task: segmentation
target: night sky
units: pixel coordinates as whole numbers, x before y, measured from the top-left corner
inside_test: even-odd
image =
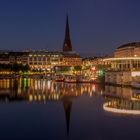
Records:
[[[66,17],[66,14],[68,11],[70,24],[71,38],[74,50],[82,55],[90,55],[110,54],[119,46],[126,43],[136,41],[140,41],[140,0],[0,0],[0,50],[21,50],[28,49],[39,50],[43,49],[50,50],[56,50],[61,51],[62,49],[64,37]]]

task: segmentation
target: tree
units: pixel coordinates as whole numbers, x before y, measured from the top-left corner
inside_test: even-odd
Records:
[[[82,66],[74,66],[74,70],[77,71],[81,71],[82,70]]]

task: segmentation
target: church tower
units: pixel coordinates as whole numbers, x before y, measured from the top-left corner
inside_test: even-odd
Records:
[[[66,18],[66,23],[65,36],[63,47],[63,52],[67,52],[72,51],[72,46],[70,37],[69,24],[68,14]]]

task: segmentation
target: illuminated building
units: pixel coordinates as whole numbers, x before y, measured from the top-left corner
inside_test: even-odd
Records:
[[[9,52],[9,62],[10,64],[14,64],[15,63],[20,64],[22,60],[23,52]]]
[[[28,56],[26,52],[26,57],[24,54],[24,59],[28,60],[23,62],[27,64],[29,65],[31,69],[40,69],[42,70],[51,69],[57,66],[77,66],[81,65],[81,60],[80,56],[75,53],[71,53],[55,52],[39,51],[32,51],[28,52]],[[22,59],[23,61],[23,58]]]
[[[73,52],[69,53],[63,53],[63,61],[62,65],[65,66],[79,66],[83,63],[82,62],[80,55],[79,55],[75,53],[71,53]]]
[[[129,43],[122,45],[115,50],[114,55],[115,58],[126,57],[140,57],[140,42],[131,42],[133,43]]]
[[[85,66],[92,66],[105,65],[103,66],[108,65],[109,65],[109,62],[108,61],[104,61],[104,59],[107,57],[88,57],[90,58],[85,58],[82,60],[82,64]]]
[[[9,64],[9,52],[7,51],[0,51],[0,64]]]
[[[131,43],[125,44],[117,48],[114,53],[114,57],[112,58],[106,59],[106,60],[111,62],[111,69],[114,70],[126,71],[131,70],[139,70],[140,68],[140,42],[135,42],[137,43]]]
[[[104,60],[111,63],[111,67],[110,68],[106,73],[105,80],[110,83],[119,84],[131,85],[133,81],[138,80],[139,80],[140,72],[140,42],[133,42],[135,43],[131,43],[125,44],[117,48],[114,53],[114,56],[115,57],[106,59]]]
[[[38,69],[45,70],[49,68],[53,68],[55,66],[61,65],[63,58],[62,54],[59,52],[55,52],[39,51],[30,51],[27,57],[28,57],[28,62],[27,62],[31,69]]]
[[[81,57],[77,54],[73,52],[69,53],[57,52],[39,51],[29,51],[27,52],[10,52],[7,54],[1,54],[0,57],[0,64],[12,64],[16,63],[21,64],[28,64],[30,66],[31,70],[35,69],[42,70],[51,69],[57,66],[80,66],[82,62],[81,59]]]
[[[82,60],[82,64],[83,74],[84,72],[86,76],[87,74],[87,76],[92,77],[92,78],[94,81],[95,77],[102,76],[104,75],[104,71],[110,66],[110,62],[108,61],[104,61],[105,58],[106,60],[107,56],[103,56],[105,57],[93,57],[83,58]]]
[[[28,60],[27,55],[28,57],[27,53],[23,52],[19,52],[9,51],[3,51],[5,52],[1,51],[0,52],[0,64],[15,64],[13,63],[22,64],[20,63],[25,64],[29,63],[28,62]]]
[[[73,51],[72,50],[72,46],[70,37],[69,24],[68,17],[67,15],[66,22],[65,39],[64,38],[63,50],[62,52],[54,51],[44,51],[46,50],[38,51],[33,51],[15,52],[8,52],[7,56],[6,54],[1,55],[0,53],[0,63],[12,64],[16,63],[21,64],[28,64],[32,71],[33,70],[43,70],[52,69],[57,66],[75,66],[79,66],[83,63],[82,62],[80,55],[79,55]]]

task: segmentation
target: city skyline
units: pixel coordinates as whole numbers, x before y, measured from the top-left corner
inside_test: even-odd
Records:
[[[0,16],[1,20],[0,27],[1,32],[0,35],[0,49],[12,50],[19,51],[26,49],[30,49],[35,50],[44,49],[50,51],[61,51],[63,46],[63,41],[65,33],[65,24],[66,14],[69,13],[69,19],[71,38],[73,49],[80,54],[85,56],[89,55],[104,54],[110,54],[119,46],[128,42],[132,42],[139,41],[139,33],[138,26],[140,22],[138,12],[139,14],[139,8],[140,2],[136,0],[132,2],[133,1],[122,2],[121,0],[113,1],[109,0],[108,2],[92,0],[86,1],[87,0],[79,1],[80,0],[74,1],[75,0],[67,1],[62,0],[58,2],[57,0],[37,1],[18,1],[16,0],[12,1],[9,0],[5,1],[0,1],[0,8],[1,9]]]

